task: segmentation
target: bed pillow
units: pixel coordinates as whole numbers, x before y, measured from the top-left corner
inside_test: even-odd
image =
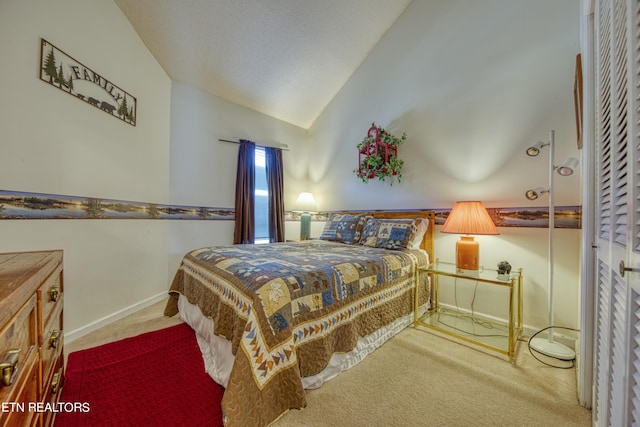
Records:
[[[409,249],[413,249],[417,250],[421,249],[422,241],[426,232],[428,228],[429,223],[427,219],[421,219],[417,225],[417,230],[413,237],[409,240],[407,247]]]
[[[379,248],[392,249],[396,250],[408,248],[409,243],[414,237],[417,232],[418,224],[423,219],[386,219],[368,218],[363,229],[360,244],[367,246]]]
[[[335,214],[326,222],[322,233],[319,239],[324,240],[338,242],[349,244],[357,244],[360,240],[363,227],[367,217],[364,215],[340,214]]]

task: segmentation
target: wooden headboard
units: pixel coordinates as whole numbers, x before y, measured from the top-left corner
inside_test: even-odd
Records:
[[[358,214],[363,214],[378,218],[399,219],[406,218],[410,219],[417,218],[423,218],[428,220],[428,227],[420,247],[427,252],[429,256],[429,262],[435,262],[434,242],[435,220],[435,212],[431,211],[349,211],[347,212],[334,212],[336,213],[357,215]]]

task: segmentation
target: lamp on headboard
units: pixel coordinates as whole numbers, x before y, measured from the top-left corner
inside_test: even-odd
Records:
[[[310,212],[317,212],[318,210],[317,204],[314,197],[312,193],[308,192],[302,192],[298,197],[296,202],[292,210],[295,212],[301,212],[301,225],[300,240],[308,240],[310,237]]]
[[[479,245],[470,234],[479,235],[497,235],[499,233],[493,221],[481,201],[463,201],[461,202],[456,202],[448,216],[441,230],[444,233],[464,234],[456,244],[456,267],[460,270],[479,270]]]

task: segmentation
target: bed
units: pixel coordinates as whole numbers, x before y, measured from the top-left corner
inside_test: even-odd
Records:
[[[426,211],[396,212],[377,211],[362,213],[335,213],[326,223],[320,239],[264,245],[234,245],[194,249],[184,256],[170,287],[164,315],[171,316],[178,314],[195,330],[207,371],[214,380],[225,387],[222,405],[224,424],[230,426],[264,426],[272,423],[289,410],[306,407],[305,389],[315,388],[358,362],[413,321],[415,286],[426,287],[417,309],[428,309],[430,294],[428,279],[418,274],[418,268],[433,259],[434,213]]]

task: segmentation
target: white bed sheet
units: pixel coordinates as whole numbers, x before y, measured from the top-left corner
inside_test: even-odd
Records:
[[[179,312],[182,320],[194,329],[203,358],[206,371],[215,382],[226,388],[233,364],[233,356],[231,350],[231,343],[227,340],[213,334],[214,325],[212,319],[204,316],[197,305],[190,304],[184,296],[180,295],[178,302]],[[355,349],[347,353],[334,354],[326,368],[316,375],[302,378],[303,388],[308,389],[319,388],[325,382],[335,377],[342,372],[351,368],[360,362],[368,355],[413,322],[413,312],[398,319],[387,326],[376,331],[366,337],[360,338]],[[420,310],[421,314],[428,308],[424,305]]]

